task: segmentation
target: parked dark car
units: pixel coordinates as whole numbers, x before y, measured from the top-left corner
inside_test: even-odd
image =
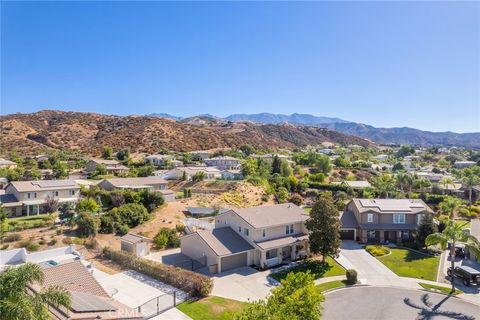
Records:
[[[452,273],[452,268],[449,268],[447,272],[448,276],[452,277],[452,276],[456,277],[461,278],[464,285],[468,286],[472,283],[474,283],[479,284],[480,280],[480,271],[477,270],[467,266],[460,266],[454,268]]]

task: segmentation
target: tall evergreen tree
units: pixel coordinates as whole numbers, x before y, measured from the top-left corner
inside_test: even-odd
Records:
[[[327,255],[338,256],[340,243],[340,226],[339,213],[331,196],[322,193],[314,205],[310,213],[310,217],[306,222],[306,228],[310,231],[309,238],[311,252],[316,254],[320,253],[324,262]]]
[[[278,156],[276,154],[273,158],[272,163],[272,174],[276,174],[274,173],[280,174],[281,172],[281,162]]]

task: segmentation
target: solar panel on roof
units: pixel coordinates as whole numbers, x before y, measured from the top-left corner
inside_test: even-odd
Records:
[[[61,187],[71,186],[75,186],[76,185],[74,181],[70,180],[48,180],[50,181],[44,180],[46,181],[37,181],[32,183],[32,184],[37,185],[41,188]]]
[[[71,309],[76,312],[97,312],[116,311],[117,308],[107,303],[98,297],[92,294],[76,292],[72,292],[72,300]]]

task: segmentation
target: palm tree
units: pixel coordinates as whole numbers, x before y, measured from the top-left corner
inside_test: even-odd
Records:
[[[396,179],[399,186],[402,192],[406,191],[405,190],[405,186],[406,188],[407,186],[410,193],[412,188],[413,182],[413,176],[408,173],[400,172],[402,173],[398,173]]]
[[[473,173],[469,173],[462,178],[462,182],[466,189],[468,190],[469,194],[469,204],[471,207],[472,203],[472,191],[473,187],[480,185],[480,177],[479,177]]]
[[[461,200],[457,198],[451,197],[449,196],[443,201],[439,204],[439,208],[442,213],[447,214],[448,214],[451,220],[453,221],[455,217],[456,212],[460,207],[462,204]]]
[[[428,235],[425,241],[426,246],[436,245],[440,245],[443,250],[446,250],[450,241],[451,245],[450,250],[451,264],[451,268],[450,270],[454,270],[455,264],[455,248],[457,242],[462,242],[469,251],[479,258],[480,254],[480,242],[477,238],[462,231],[465,224],[456,224],[453,219],[449,219],[447,223],[447,227],[440,233],[439,232]],[[454,275],[450,271],[449,275],[451,279],[452,293],[455,291]]]
[[[56,286],[51,286],[38,292],[30,290],[30,286],[36,283],[43,284],[44,279],[44,275],[40,267],[36,264],[28,263],[17,267],[7,267],[0,276],[0,312],[2,319],[23,320],[42,320],[51,319],[47,306],[71,308],[71,294],[63,288]]]
[[[415,188],[420,190],[421,193],[425,193],[425,191],[426,189],[431,187],[432,186],[431,182],[428,179],[422,178],[414,180],[414,184]]]
[[[442,185],[443,185],[444,190],[446,190],[448,186],[448,185],[452,185],[454,182],[455,181],[451,178],[442,178],[439,183]]]
[[[372,183],[379,193],[385,195],[387,199],[389,198],[389,194],[394,192],[395,190],[395,182],[391,175],[383,175],[382,176],[374,178],[372,182]]]

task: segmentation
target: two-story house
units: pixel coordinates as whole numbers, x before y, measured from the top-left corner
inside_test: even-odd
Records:
[[[294,260],[304,257],[308,254],[308,237],[305,222],[309,216],[305,210],[291,203],[277,205],[256,207],[241,209],[231,209],[215,217],[215,227],[211,230],[203,230],[181,237],[181,252],[193,259],[201,262],[208,266],[212,273],[221,272],[244,266],[255,265],[261,268],[266,268],[281,264],[282,262]]]
[[[45,209],[45,205],[50,197],[56,200],[60,203],[67,203],[65,202],[75,203],[79,200],[80,194],[80,186],[73,180],[40,180],[38,181],[12,181],[5,189],[5,194],[0,196],[0,202],[9,216],[19,216],[46,213]]]
[[[163,196],[166,201],[172,201],[176,198],[174,192],[168,189],[167,181],[159,177],[152,176],[148,177],[143,177],[121,178],[113,178],[105,179],[98,183],[98,187],[105,190],[111,191],[115,189],[128,189],[137,191],[141,190],[146,189],[153,191],[160,192]]]
[[[150,155],[146,157],[145,158],[145,163],[152,164],[156,166],[166,166],[168,165],[174,167],[180,166],[184,163],[176,159],[175,156],[171,155],[157,154],[153,155]]]
[[[220,156],[216,157],[207,159],[204,160],[205,164],[210,167],[215,167],[221,170],[236,170],[240,168],[241,164],[239,159],[233,157],[227,156]]]
[[[345,210],[341,216],[341,238],[344,240],[355,240],[363,242],[383,242],[387,241],[393,243],[401,242],[410,239],[415,231],[423,215],[433,213],[432,209],[420,199],[353,199],[347,205]]]

